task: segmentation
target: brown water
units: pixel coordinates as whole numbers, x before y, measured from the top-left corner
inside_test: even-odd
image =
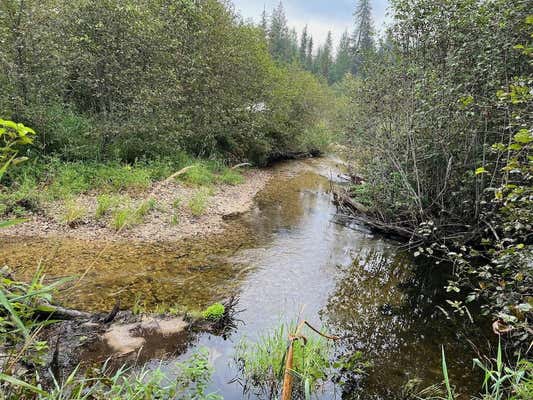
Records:
[[[67,305],[90,310],[110,309],[118,298],[124,307],[139,303],[153,308],[162,304],[200,309],[213,302],[236,294],[240,296],[240,307],[245,310],[239,317],[244,323],[227,338],[205,334],[195,337],[188,353],[200,346],[209,348],[216,371],[212,387],[228,399],[242,399],[242,388],[236,383],[229,383],[237,374],[231,362],[235,344],[243,337],[254,339],[274,328],[282,321],[293,321],[303,310],[303,317],[317,325],[328,324],[330,330],[338,334],[352,336],[337,351],[345,355],[361,350],[374,364],[367,378],[355,381],[344,391],[361,393],[363,398],[392,398],[409,379],[418,378],[426,385],[441,381],[440,360],[441,345],[445,346],[453,381],[463,392],[476,391],[478,378],[471,368],[472,350],[466,339],[471,328],[452,324],[435,313],[446,273],[415,266],[409,256],[398,249],[398,244],[372,235],[360,227],[347,228],[337,223],[329,192],[331,178],[335,177],[341,167],[335,157],[283,163],[275,168],[276,177],[257,198],[253,209],[230,223],[224,234],[172,243],[149,244],[111,243],[45,239],[17,240],[0,240],[0,264],[8,264],[18,273],[27,277],[31,275],[41,257],[50,277],[78,275],[85,276],[82,282],[61,298]],[[349,394],[331,385],[319,398],[351,398]],[[163,363],[170,372],[175,360],[169,359]]]

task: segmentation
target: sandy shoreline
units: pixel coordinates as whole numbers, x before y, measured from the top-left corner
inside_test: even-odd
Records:
[[[136,205],[150,199],[155,200],[156,206],[144,219],[142,223],[118,232],[108,226],[110,216],[98,220],[94,217],[97,204],[96,194],[83,195],[75,201],[87,210],[87,215],[78,226],[72,228],[63,223],[59,223],[62,204],[58,202],[45,205],[43,213],[31,215],[28,222],[0,231],[0,239],[17,237],[68,238],[91,240],[148,242],[173,241],[199,235],[222,233],[226,225],[225,219],[248,211],[253,205],[255,195],[264,188],[273,175],[272,170],[260,169],[252,169],[244,172],[244,183],[236,185],[217,185],[212,188],[212,196],[209,197],[206,210],[201,216],[195,217],[187,206],[187,201],[198,191],[203,189],[175,181],[163,181],[154,183],[148,190],[130,197]],[[173,206],[177,198],[182,200],[179,207]]]

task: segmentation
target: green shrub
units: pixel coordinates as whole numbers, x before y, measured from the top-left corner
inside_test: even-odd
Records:
[[[206,320],[216,321],[220,320],[224,315],[225,311],[225,308],[223,304],[219,303],[216,303],[210,306],[204,311],[202,313],[203,318],[208,319]]]
[[[198,217],[202,215],[205,211],[207,207],[209,198],[209,191],[205,189],[201,189],[196,192],[190,200],[188,205],[190,209],[193,216]]]

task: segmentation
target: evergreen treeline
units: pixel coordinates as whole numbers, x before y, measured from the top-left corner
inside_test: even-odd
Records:
[[[262,15],[260,25],[268,42],[271,55],[276,61],[288,64],[294,63],[322,78],[331,84],[341,81],[346,74],[351,73],[355,75],[363,72],[361,66],[365,58],[369,57],[376,51],[375,38],[375,33],[372,15],[371,0],[358,0],[356,4],[354,15],[354,33],[344,32],[335,51],[331,30],[327,36],[325,42],[315,48],[316,44],[306,25],[299,37],[295,29],[289,29],[282,1],[273,11],[269,17],[265,10]]]
[[[32,126],[38,132],[36,149],[43,155],[56,155],[67,160],[100,160],[111,159],[131,162],[139,158],[167,157],[181,151],[200,157],[221,156],[237,160],[248,159],[260,163],[290,151],[305,151],[317,148],[327,141],[328,114],[333,100],[328,88],[308,72],[288,62],[298,51],[295,32],[286,30],[286,21],[281,13],[269,24],[280,28],[270,30],[268,43],[260,28],[243,22],[222,2],[215,0],[71,0],[5,0],[0,3],[0,88],[0,116]],[[275,63],[269,53],[269,46],[275,57],[288,63]],[[291,47],[284,42],[289,36]]]

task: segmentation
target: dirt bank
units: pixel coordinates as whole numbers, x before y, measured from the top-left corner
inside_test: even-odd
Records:
[[[244,182],[236,185],[218,185],[208,188],[191,186],[175,180],[156,182],[149,190],[131,196],[132,208],[153,199],[153,209],[143,218],[142,222],[118,231],[112,228],[110,222],[112,217],[108,215],[102,218],[95,218],[98,193],[83,195],[74,200],[76,205],[85,215],[71,226],[61,220],[66,208],[65,202],[55,202],[45,205],[44,212],[30,216],[28,222],[1,231],[0,237],[51,237],[108,240],[112,241],[131,240],[141,242],[173,241],[193,236],[222,232],[228,219],[252,208],[254,196],[263,188],[273,175],[272,171],[264,169],[254,169],[243,172]],[[205,210],[198,216],[194,216],[188,203],[201,191],[209,193],[205,196]]]

